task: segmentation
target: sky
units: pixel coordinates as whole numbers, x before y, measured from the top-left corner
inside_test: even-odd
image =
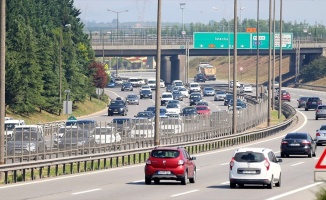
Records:
[[[119,22],[138,22],[144,25],[153,25],[157,20],[157,4],[158,0],[74,0],[74,6],[81,11],[81,15],[79,17],[84,21],[93,21],[97,22],[110,23],[117,18],[117,14],[113,12],[108,11],[108,9],[118,12],[128,10],[128,12],[123,12],[119,14]],[[191,23],[207,23],[211,20],[219,21],[223,18],[228,19],[233,19],[234,4],[234,0],[161,0],[162,7],[161,14],[162,22],[177,22],[182,23],[182,15],[184,24]],[[283,0],[283,20],[286,22],[306,22],[312,25],[317,24],[326,25],[326,0]],[[257,0],[238,0],[238,15],[239,19],[257,19]],[[259,18],[266,20],[269,18],[269,0],[260,0],[260,11]],[[280,12],[280,0],[276,0],[276,11],[275,18],[279,20]],[[186,3],[184,9],[180,9],[180,3]],[[218,9],[213,9],[214,7]]]

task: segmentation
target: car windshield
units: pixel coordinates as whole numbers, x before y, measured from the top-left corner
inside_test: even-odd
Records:
[[[131,83],[127,82],[123,84],[125,85],[123,86],[128,86],[126,87],[132,86]]]
[[[150,80],[149,82],[148,80],[148,84],[155,84],[157,82],[153,80]]]
[[[176,104],[169,104],[165,107],[170,108],[178,108],[178,105]]]
[[[175,82],[175,86],[182,86],[182,82]]]
[[[197,84],[191,84],[190,87],[199,87],[199,85]]]
[[[137,115],[137,117],[147,117],[151,115],[147,112],[139,112]]]
[[[127,98],[137,98],[137,95],[128,95]]]
[[[124,102],[122,101],[111,101],[110,105],[113,106],[123,106],[124,104]]]
[[[151,152],[151,156],[155,158],[175,158],[179,157],[180,153],[179,151],[171,150],[154,150]]]
[[[36,141],[37,139],[37,133],[35,132],[30,132],[28,131],[24,132],[26,131],[23,132],[19,131],[21,132],[16,131],[16,132],[11,139],[11,140],[20,141]]]
[[[238,162],[261,162],[265,160],[264,154],[263,153],[253,152],[238,152],[240,153],[236,153],[234,157],[234,160]]]
[[[5,131],[12,131],[15,127],[17,124],[13,123],[5,123]]]
[[[181,88],[180,86],[179,91],[187,91],[187,89],[182,87]]]
[[[81,138],[87,138],[88,136],[88,132],[84,131],[85,132],[78,130],[80,131],[74,130],[72,131],[67,131],[63,137],[66,138],[78,138],[76,137]]]
[[[175,94],[180,95],[181,93],[182,92],[175,90],[174,90],[172,94],[177,95]]]
[[[149,107],[148,106],[147,111],[155,112],[155,107]]]
[[[164,94],[163,93],[162,98],[172,98],[172,95],[170,94]]]
[[[194,108],[184,108],[183,111],[184,114],[189,114],[196,113],[196,109]]]
[[[214,91],[214,88],[204,88],[205,91]]]
[[[290,134],[287,134],[285,138],[286,139],[307,139],[307,135],[305,134],[301,134],[294,133]]]
[[[181,103],[177,100],[172,100],[168,101],[168,104],[177,104]]]
[[[114,128],[112,127],[102,127],[100,128],[96,128],[95,133],[95,135],[99,135],[112,134],[114,132]]]
[[[149,90],[142,90],[141,93],[146,94],[150,94],[152,92]]]
[[[114,119],[113,118],[112,123],[122,124],[130,121],[130,119]]]
[[[216,91],[216,94],[226,94],[226,92],[224,91]]]
[[[208,110],[208,107],[204,106],[200,106],[196,107],[196,110]]]
[[[152,128],[152,126],[148,124],[138,124],[134,125],[133,129],[138,130],[151,130]]]

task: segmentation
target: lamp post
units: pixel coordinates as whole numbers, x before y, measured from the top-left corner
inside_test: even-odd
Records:
[[[182,35],[184,36],[185,35],[184,26],[184,18],[183,11],[185,8],[186,3],[180,3],[180,8],[182,11]]]
[[[118,43],[119,32],[118,34],[119,30],[119,14],[124,12],[128,12],[128,10],[118,11],[116,11],[109,9],[106,10],[117,14],[117,34],[116,32],[117,40]],[[118,75],[118,66],[117,64],[116,71],[116,78]]]
[[[240,26],[240,32],[242,32],[242,22],[241,13],[243,12],[240,12],[246,8],[247,7],[241,7],[241,4],[239,9],[240,15],[240,24],[239,22]]]
[[[62,100],[62,49],[63,43],[62,45],[63,41],[62,42],[63,38],[63,29],[68,28],[72,27],[71,26],[71,24],[66,24],[62,27],[61,28],[60,35],[60,39],[59,56],[59,99],[61,104]]]
[[[231,66],[230,65],[231,61],[230,54],[230,39],[229,24],[229,16],[228,16],[227,20],[227,24],[228,40],[228,91],[230,91],[230,70]],[[211,7],[215,10],[218,10],[218,8],[216,7]]]

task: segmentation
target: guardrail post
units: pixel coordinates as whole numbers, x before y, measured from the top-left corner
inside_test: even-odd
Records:
[[[58,175],[58,164],[56,164],[55,169],[55,173],[57,177]]]
[[[101,168],[100,166],[101,162],[100,161],[102,160],[98,159],[98,170],[102,169]]]
[[[31,179],[34,180],[34,168],[31,168]]]
[[[47,168],[47,177],[50,177],[51,166],[49,165]],[[24,171],[23,172],[24,174]]]
[[[43,172],[42,174],[43,170],[43,167],[40,167],[39,170],[39,178],[42,179],[42,176]]]
[[[5,173],[5,181],[4,179],[5,184],[8,184],[8,171],[3,172]]]
[[[84,161],[84,172],[87,172],[87,161]]]
[[[77,165],[77,172],[80,173],[80,162],[78,160]]]
[[[73,174],[73,163],[70,163],[70,174]]]
[[[17,170],[14,170],[14,177],[13,175],[14,179],[13,182],[16,183],[17,181]]]

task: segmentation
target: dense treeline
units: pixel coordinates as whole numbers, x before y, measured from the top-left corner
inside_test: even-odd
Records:
[[[60,100],[60,82],[62,83],[61,92],[62,96],[61,100],[65,99],[65,94],[64,90],[70,89],[71,100],[83,102],[89,95],[95,92],[95,86],[93,82],[94,72],[89,66],[94,61],[94,52],[91,47],[88,37],[84,34],[83,29],[84,25],[79,18],[80,11],[73,6],[73,0],[6,0],[6,7],[6,96],[5,100],[7,108],[19,114],[29,114],[37,109],[60,114],[62,107]]]

